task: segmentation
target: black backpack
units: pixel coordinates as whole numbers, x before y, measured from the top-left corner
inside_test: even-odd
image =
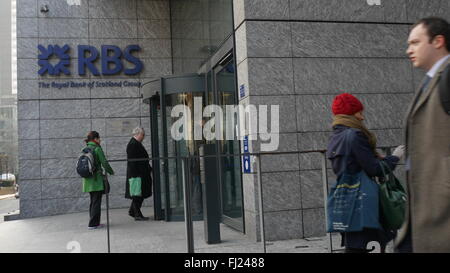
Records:
[[[82,150],[81,154],[78,159],[76,167],[77,173],[83,178],[92,178],[96,170],[94,152],[95,148],[93,148],[87,147]]]
[[[445,112],[449,115],[450,115],[450,66],[449,64],[442,74],[439,85],[439,89],[441,101],[443,107]]]

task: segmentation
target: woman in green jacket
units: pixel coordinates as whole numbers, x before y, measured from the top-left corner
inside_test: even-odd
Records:
[[[95,164],[95,168],[96,170],[92,178],[83,178],[83,192],[90,193],[90,219],[88,229],[96,229],[105,226],[100,224],[101,214],[101,204],[102,196],[104,193],[104,183],[103,168],[109,174],[114,175],[114,172],[107,160],[100,144],[100,138],[99,133],[95,131],[90,131],[85,142],[89,148],[93,149],[93,153]]]

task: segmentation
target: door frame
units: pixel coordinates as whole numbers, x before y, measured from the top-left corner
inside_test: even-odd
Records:
[[[205,93],[207,97],[211,91],[213,98],[213,103],[218,105],[217,74],[224,68],[223,64],[228,64],[230,60],[232,60],[235,68],[235,89],[234,104],[239,106],[239,98],[237,78],[237,68],[235,44],[234,34],[232,34],[221,46],[219,50],[199,69],[198,74],[202,74],[205,75]],[[230,227],[241,232],[245,233],[245,219],[244,198],[243,189],[242,160],[239,160],[241,187],[241,194],[242,206],[241,211],[242,217],[242,221],[239,221],[233,218],[224,215],[223,211],[222,188],[222,170],[221,160],[217,160],[217,167],[219,174],[220,203],[221,215],[221,222]],[[222,152],[220,146],[221,145],[216,145],[216,154],[220,156]],[[241,144],[239,141],[239,150],[241,153]],[[208,101],[208,96],[205,100]]]

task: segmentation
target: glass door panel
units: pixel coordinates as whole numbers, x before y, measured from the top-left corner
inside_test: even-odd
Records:
[[[219,66],[215,69],[215,85],[218,103],[223,110],[223,125],[220,127],[222,139],[218,141],[219,149],[220,154],[240,154],[240,144],[237,138],[238,122],[239,118],[237,114],[231,118],[226,114],[227,105],[234,106],[237,104],[236,94],[235,71],[234,60],[232,59]],[[239,230],[243,231],[243,208],[241,170],[240,164],[241,161],[239,156],[227,156],[221,158],[220,162],[222,207],[223,219],[224,223]]]

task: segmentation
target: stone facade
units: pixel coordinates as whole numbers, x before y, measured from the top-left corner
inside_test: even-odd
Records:
[[[411,0],[381,0],[381,5],[371,6],[364,0],[234,0],[234,20],[238,69],[238,86],[245,85],[246,95],[240,103],[280,105],[280,151],[300,151],[326,149],[332,118],[330,107],[334,96],[344,91],[355,94],[365,105],[366,125],[377,134],[380,146],[394,146],[402,143],[402,125],[404,113],[422,76],[420,72],[415,71],[406,56],[407,39],[410,25],[420,18],[432,15],[450,19],[450,3],[445,1]],[[320,154],[305,154],[301,155],[271,156],[262,159],[265,232],[267,240],[275,240],[319,236],[325,234],[325,223]],[[257,240],[259,234],[258,188],[255,174],[244,174],[245,217],[247,234]],[[249,150],[259,151],[258,144]],[[332,172],[328,170],[329,176],[333,180]]]
[[[78,1],[53,0],[17,0],[18,72],[18,99],[20,168],[20,216],[25,218],[68,213],[89,210],[89,195],[81,193],[81,181],[74,168],[78,154],[84,145],[83,141],[89,130],[96,130],[101,134],[103,148],[109,160],[126,158],[125,148],[131,136],[132,129],[140,125],[150,132],[149,106],[143,103],[139,87],[88,88],[39,88],[39,83],[61,83],[72,81],[79,83],[95,81],[128,81],[144,83],[152,78],[172,73],[172,63],[169,1],[161,0],[80,0],[78,5],[71,5]],[[130,44],[139,44],[142,50],[134,54],[143,61],[144,69],[139,75],[129,77],[123,74],[115,76],[97,76],[92,75],[80,76],[76,73],[78,57],[76,47],[80,45],[90,45],[99,49],[101,45],[115,45],[123,49]],[[62,46],[68,44],[71,48],[72,66],[72,76],[38,76],[38,44],[45,46],[54,44]],[[115,162],[111,164],[117,175],[110,177],[111,188],[110,203],[113,208],[129,206],[129,201],[124,198],[126,169],[126,162]],[[150,138],[146,137],[144,144],[150,152]],[[50,10],[46,13],[40,11],[45,3]],[[147,199],[147,205],[153,205],[152,199]]]
[[[203,0],[172,0],[172,11],[168,0],[17,0],[19,167],[20,171],[21,217],[35,217],[88,210],[89,196],[81,192],[81,183],[74,167],[86,133],[91,130],[99,131],[108,159],[123,159],[131,130],[139,124],[149,131],[149,107],[142,102],[139,87],[109,88],[39,88],[39,83],[63,83],[67,81],[88,82],[95,80],[130,80],[144,82],[152,78],[177,73],[193,72],[226,37],[216,35],[226,33],[229,18],[219,11],[229,8],[228,1],[233,1],[234,28],[238,86],[245,86],[246,93],[240,102],[258,105],[280,105],[280,152],[325,149],[330,131],[331,116],[330,107],[333,97],[343,91],[356,94],[366,106],[367,126],[377,134],[381,146],[401,145],[403,115],[422,74],[413,69],[405,53],[409,26],[419,18],[431,15],[449,18],[450,2],[437,0],[381,0],[381,5],[370,6],[366,0],[222,0],[209,5]],[[325,216],[319,154],[265,156],[262,160],[266,240],[276,240],[318,236],[324,234]],[[67,44],[74,48],[81,43],[97,47],[107,44],[123,47],[136,43],[143,49],[137,54],[145,68],[138,76],[78,76],[75,72],[70,76],[38,76],[37,45]],[[259,235],[258,187],[256,174],[243,174],[243,187],[246,234],[257,241]],[[122,162],[111,163],[117,175],[111,177],[111,208],[128,206],[129,202],[124,198],[126,165]],[[75,71],[78,56],[75,49],[71,54],[74,61],[71,70]],[[259,152],[258,142],[250,147],[250,151]],[[45,3],[50,10],[44,14],[40,10]],[[150,139],[146,138],[145,145],[150,152]],[[328,170],[329,178],[333,178],[332,172]],[[82,5],[69,5],[78,2]]]

